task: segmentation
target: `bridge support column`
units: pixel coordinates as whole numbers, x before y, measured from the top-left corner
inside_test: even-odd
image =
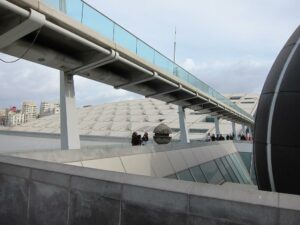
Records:
[[[220,134],[219,122],[219,118],[218,117],[214,117],[215,123],[215,128],[216,136],[219,136]]]
[[[235,141],[236,139],[237,141],[236,125],[235,122],[232,122],[232,133]]]
[[[249,136],[252,140],[253,136],[251,126],[248,127],[249,132]]]
[[[77,114],[75,100],[75,93],[73,75],[66,75],[62,70],[60,73],[60,104],[61,110],[60,114],[61,124],[61,149],[63,150],[80,149],[80,142],[78,129],[77,122],[78,124],[77,118]]]
[[[242,124],[242,134],[246,135],[246,131],[245,126],[246,125]]]
[[[190,143],[190,140],[188,134],[188,130],[186,124],[186,119],[185,110],[182,106],[178,106],[179,121],[180,127],[180,142],[183,143]]]

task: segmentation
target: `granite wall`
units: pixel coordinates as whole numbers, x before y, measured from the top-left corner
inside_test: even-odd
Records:
[[[280,225],[299,224],[300,218],[300,196],[258,191],[251,187],[243,185],[225,185],[221,186],[134,175],[99,170],[89,169],[60,164],[6,156],[0,156],[0,225],[68,225],[94,225],[98,224],[111,225],[148,225],[156,225],[160,224],[169,225],[181,225],[211,224],[218,225],[233,224],[237,225],[248,224],[266,225],[273,224]]]

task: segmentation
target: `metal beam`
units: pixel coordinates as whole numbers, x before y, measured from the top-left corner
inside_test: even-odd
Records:
[[[160,92],[159,92],[145,96],[146,98],[155,97],[162,95],[163,95],[175,92],[181,90],[181,85],[180,85],[176,88],[172,89]]]
[[[106,57],[94,62],[88,64],[83,66],[81,66],[66,72],[67,75],[73,75],[86,72],[87,71],[103,66],[116,61],[119,59],[119,53],[114,50],[111,50],[111,53]]]
[[[228,116],[234,117],[236,115],[234,113],[230,112],[226,111],[228,112],[223,113],[223,115]]]
[[[148,74],[149,75],[153,75],[153,72],[147,69],[146,69],[143,67],[139,65],[137,65],[137,64],[130,61],[129,60],[122,57],[120,57],[119,61],[128,65],[135,68],[135,69],[140,70],[140,71]]]
[[[88,47],[101,52],[105,54],[109,54],[111,52],[110,51],[84,38],[53,23],[47,20],[45,22],[45,27],[46,27],[59,33],[71,39],[78,41]],[[28,10],[22,8],[14,4],[7,1],[0,1],[0,6],[14,12],[15,13],[24,17],[28,16],[30,15],[30,11],[29,13]]]
[[[237,122],[237,120],[233,117],[227,116],[219,115],[219,117],[225,120],[232,121],[230,122],[234,121]]]
[[[223,114],[221,112],[225,111],[223,110],[219,110],[217,111],[211,111],[210,115],[215,116],[221,115],[220,116]]]
[[[7,1],[0,1],[0,6],[10,11],[12,11],[19,15],[25,17],[27,17],[31,14],[28,11],[15,5],[16,4],[13,4]]]
[[[224,116],[231,116],[231,117],[235,115],[236,114],[231,113],[233,112],[225,111],[225,112],[221,114]]]
[[[211,106],[213,107],[204,108],[203,106],[200,110],[196,110],[194,111],[206,110],[217,109],[220,107],[216,106]]]
[[[211,102],[206,100],[207,102],[198,103],[194,104],[191,104],[185,107],[189,107],[203,105],[201,106],[208,104],[215,104]]]
[[[114,86],[115,89],[125,88],[128,87],[139,84],[153,80],[157,78],[157,74],[155,72],[152,76],[137,80],[125,83],[120,85]]]
[[[204,109],[199,109],[201,110],[193,110],[197,112],[197,115],[209,114],[212,113],[208,110]]]
[[[10,45],[16,41],[29,34],[36,30],[40,29],[45,24],[46,20],[45,16],[42,14],[31,9],[30,10],[30,14],[28,18],[24,21],[15,27],[0,36],[0,49],[1,49]]]
[[[165,83],[166,83],[174,87],[176,87],[180,86],[181,90],[182,89],[181,84],[178,84],[171,81],[167,79],[162,77],[157,74],[157,79],[158,79],[164,82]]]
[[[181,99],[173,100],[166,103],[168,104],[176,103],[189,100],[193,99],[198,98],[198,95],[194,95],[196,96],[186,97]]]

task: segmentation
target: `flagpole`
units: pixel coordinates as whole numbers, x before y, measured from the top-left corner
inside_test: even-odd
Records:
[[[175,64],[176,58],[176,25],[175,28],[174,39],[174,43],[173,56],[173,60]]]

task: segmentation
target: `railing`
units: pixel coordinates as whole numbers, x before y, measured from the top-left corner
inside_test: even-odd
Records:
[[[65,13],[74,19],[81,22],[81,23],[99,33],[110,40],[127,49],[148,62],[153,64],[166,72],[175,76],[187,82],[193,86],[199,89],[203,92],[211,96],[237,111],[243,115],[253,120],[251,115],[240,108],[234,103],[209,86],[168,58],[128,31],[88,4],[81,0],[42,0],[43,2]]]

